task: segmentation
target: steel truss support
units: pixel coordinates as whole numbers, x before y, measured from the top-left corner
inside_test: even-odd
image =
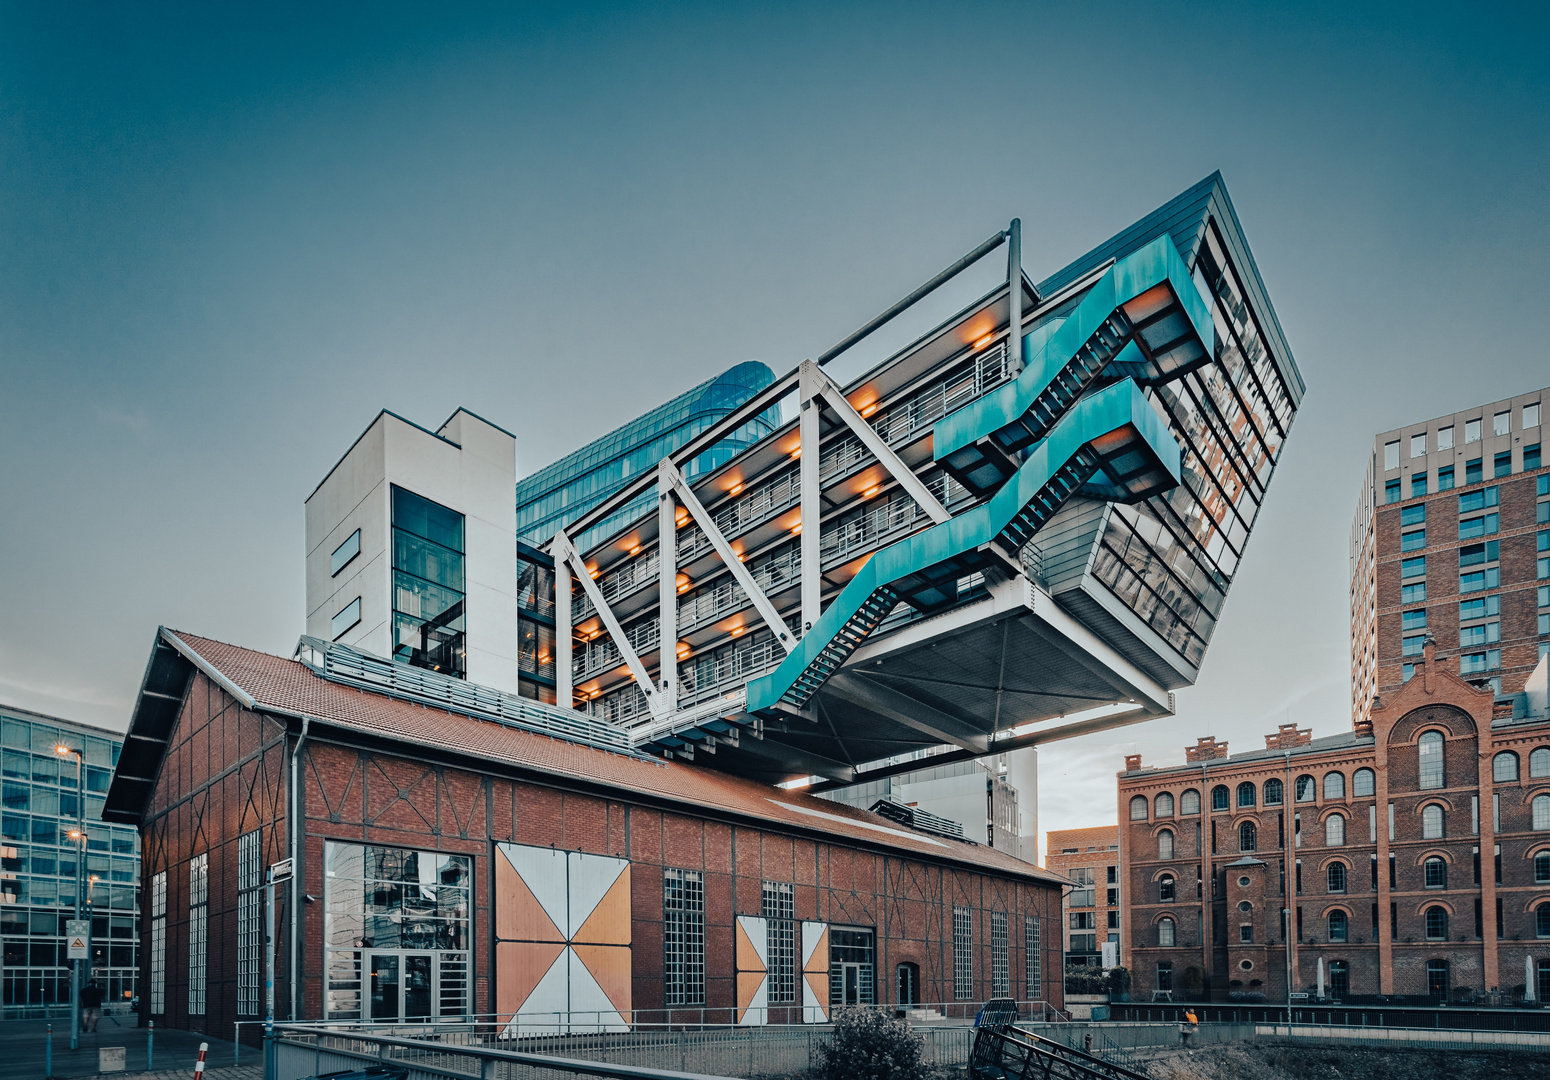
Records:
[[[1008,234],[1009,331],[1007,350],[1007,368],[1011,377],[1015,378],[1023,371],[1024,359],[1022,352],[1022,306],[1021,227],[1020,218],[1013,218],[1010,224]]]
[[[788,654],[795,648],[796,639],[769,599],[737,556],[724,536],[670,459],[664,458],[659,464],[659,475],[666,477],[676,497],[685,507],[709,540],[715,550],[754,605],[761,618],[774,632],[778,641]],[[806,566],[804,557],[803,573],[805,577]]]
[[[850,430],[883,467],[938,525],[952,517],[942,504],[899,457],[877,432],[854,408],[838,386],[820,369],[810,361],[803,361],[802,370],[804,375],[810,375],[815,391],[839,416]],[[804,476],[803,496],[805,501],[807,490]],[[814,462],[814,472],[816,481],[817,468]]]
[[[818,395],[823,382],[821,371],[808,360],[799,366],[799,431],[801,456],[799,460],[800,503],[801,604],[800,617],[804,635],[811,630],[821,613],[822,577],[821,554],[821,484],[820,475],[821,453],[821,405]]]
[[[663,713],[663,698],[656,688],[617,619],[590,575],[583,559],[562,529],[555,537],[551,553],[555,558],[557,571],[563,559],[577,576],[584,591],[593,604],[636,682],[646,696],[653,717],[661,718],[668,714]],[[670,665],[674,662],[670,653],[663,663]],[[567,617],[567,638],[570,630]]]

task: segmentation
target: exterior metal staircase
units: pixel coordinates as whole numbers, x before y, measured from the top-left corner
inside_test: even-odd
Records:
[[[936,460],[976,496],[985,497],[1013,475],[1019,463],[1014,455],[1045,437],[1076,400],[1094,388],[1129,377],[1144,386],[1175,379],[1212,358],[1215,332],[1209,309],[1168,234],[1118,261],[1098,280],[1066,319],[1037,328],[1025,336],[1023,354],[1031,359],[1018,377],[987,395],[973,406],[943,418],[934,428],[933,453]]]
[[[747,711],[769,715],[787,709],[804,710],[809,700],[901,601],[926,613],[956,602],[958,579],[1000,565],[1016,573],[1018,550],[1073,495],[1090,485],[1101,497],[1129,503],[1177,486],[1180,476],[1180,449],[1135,382],[1128,378],[1078,400],[1029,453],[1007,482],[986,502],[875,553],[775,671],[748,684]]]
[[[1145,1075],[1066,1045],[1008,1025],[981,1027],[977,1029],[969,1060],[969,1080],[1150,1080]]]

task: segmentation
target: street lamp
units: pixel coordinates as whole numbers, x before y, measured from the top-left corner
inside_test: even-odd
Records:
[[[84,890],[84,879],[86,852],[86,831],[84,821],[83,755],[81,751],[64,744],[55,746],[55,752],[63,757],[74,756],[77,764],[77,777],[76,792],[78,815],[78,828],[68,835],[77,842],[78,854],[76,865],[75,918],[78,922],[82,915],[82,894]],[[71,963],[71,1011],[72,1021],[70,1045],[72,1050],[78,1049],[80,1030],[80,991],[84,985],[80,960]],[[90,950],[90,943],[88,935],[88,957]]]

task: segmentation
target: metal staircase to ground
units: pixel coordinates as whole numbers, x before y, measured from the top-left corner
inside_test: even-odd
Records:
[[[1145,1075],[1060,1043],[1008,1025],[981,1027],[977,1029],[969,1060],[969,1080],[1151,1080]]]

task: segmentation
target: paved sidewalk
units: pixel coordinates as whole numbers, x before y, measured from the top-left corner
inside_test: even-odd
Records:
[[[79,1050],[69,1050],[69,1018],[53,1020],[53,1076],[57,1079],[98,1076],[98,1048],[120,1046],[126,1048],[126,1072],[116,1076],[129,1077],[147,1073],[147,1029],[135,1027],[136,1016],[103,1017],[97,1032],[81,1035]],[[154,1072],[149,1076],[192,1079],[200,1042],[209,1043],[206,1061],[206,1077],[224,1076],[234,1063],[234,1044],[197,1033],[157,1028],[154,1041]],[[45,1060],[48,1020],[0,1021],[0,1074],[7,1080],[46,1080]],[[261,1048],[243,1046],[241,1069],[230,1075],[230,1080],[248,1080],[261,1076]]]

